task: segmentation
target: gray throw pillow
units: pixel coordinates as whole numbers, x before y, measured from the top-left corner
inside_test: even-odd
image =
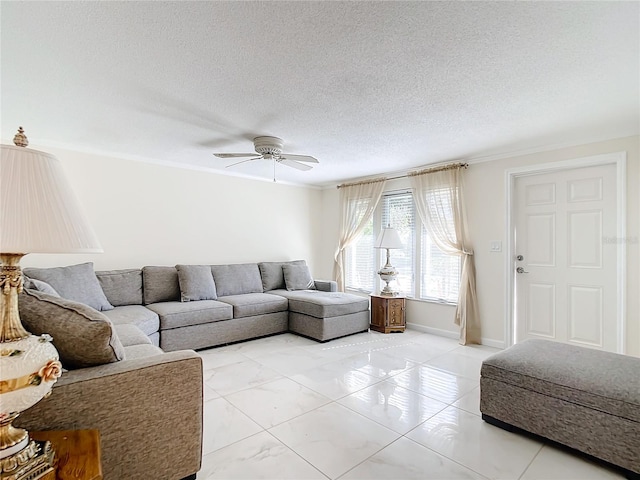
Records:
[[[286,287],[288,291],[297,290],[315,289],[313,280],[307,265],[298,265],[286,264],[282,266]]]
[[[88,262],[82,264],[64,267],[46,268],[30,268],[24,269],[25,274],[30,278],[46,282],[63,298],[85,304],[97,310],[102,311],[110,310],[114,308],[107,299],[102,289],[94,271],[92,262]]]
[[[29,289],[36,290],[40,292],[55,296],[56,297],[61,297],[55,290],[52,286],[45,282],[36,279],[32,279],[23,274],[24,288]]]
[[[259,269],[256,263],[244,264],[212,265],[211,268],[216,287],[217,295],[220,297],[250,293],[263,293],[263,287]]]
[[[48,334],[53,337],[53,344],[58,351],[63,367],[67,369],[82,368],[115,362],[124,359],[124,349],[116,333],[110,320],[103,314],[84,304],[49,295],[33,290],[25,290],[19,297],[19,311],[22,323],[27,330],[35,335]]]
[[[143,276],[143,290],[144,304],[146,305],[163,302],[171,302],[180,300],[180,292],[178,276],[176,268],[172,266],[146,266],[142,268]]]
[[[124,270],[99,271],[95,272],[104,293],[110,303],[115,307],[129,305],[142,305],[143,301],[143,288],[142,271],[139,269],[128,269]]]
[[[271,290],[282,289],[286,288],[284,278],[282,266],[286,264],[301,265],[306,265],[305,260],[294,260],[296,261],[282,262],[262,262],[258,264],[262,281],[264,291],[266,292]]]
[[[178,273],[179,282],[182,302],[196,301],[201,300],[217,300],[216,288],[210,266],[206,265],[176,265],[176,269]]]

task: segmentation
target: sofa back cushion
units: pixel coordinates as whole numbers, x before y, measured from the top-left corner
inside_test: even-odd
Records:
[[[283,271],[283,265],[306,265],[305,260],[295,260],[297,261],[279,262],[262,262],[258,264],[261,276],[263,291],[267,292],[267,291],[286,288]]]
[[[64,368],[69,369],[89,367],[118,361],[124,359],[124,349],[109,319],[103,314],[84,304],[46,294],[33,290],[25,289],[19,297],[19,310],[22,323],[27,330],[35,335],[48,334],[53,337],[53,343],[57,350]]]
[[[144,304],[146,305],[160,302],[175,301],[180,301],[180,290],[178,277],[178,273],[175,267],[155,266],[146,266],[142,268],[143,276],[143,290]]]
[[[27,268],[23,271],[28,277],[42,281],[47,283],[63,298],[85,304],[97,310],[110,310],[114,308],[109,302],[102,289],[94,271],[92,262],[63,267],[45,268]]]
[[[259,269],[257,263],[246,264],[215,265],[211,266],[218,297],[243,294],[248,293],[263,293],[263,287]]]
[[[112,306],[138,305],[142,305],[143,301],[143,292],[142,271],[139,269],[128,269],[124,270],[97,271],[96,275],[104,293]]]

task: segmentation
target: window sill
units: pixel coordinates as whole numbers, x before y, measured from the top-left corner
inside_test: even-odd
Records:
[[[405,298],[409,301],[416,301],[416,302],[432,304],[447,306],[456,307],[458,303],[452,302],[448,302],[443,300],[429,299],[421,298],[417,298],[406,295],[402,297]],[[371,295],[376,294],[376,292],[346,288],[344,292],[364,297],[368,297]]]
[[[439,305],[455,307],[457,306],[457,303],[450,302],[442,300],[431,299],[419,298],[407,297],[408,300],[414,301],[422,303],[426,303]]]

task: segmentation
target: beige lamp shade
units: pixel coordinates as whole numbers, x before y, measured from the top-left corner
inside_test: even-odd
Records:
[[[390,227],[384,227],[380,233],[374,245],[374,248],[397,249],[402,249],[403,245],[398,233],[394,228]]]
[[[67,181],[59,161],[53,155],[23,147],[1,145],[0,174],[0,252],[20,254],[33,253],[101,253],[102,249],[94,232],[87,221],[80,204]]]

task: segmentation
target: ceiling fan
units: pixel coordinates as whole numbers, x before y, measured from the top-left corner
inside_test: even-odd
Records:
[[[254,157],[231,164],[225,167],[226,168],[252,161],[264,159],[273,161],[274,167],[274,182],[275,180],[275,165],[278,163],[300,170],[304,171],[311,170],[312,166],[307,163],[320,163],[317,159],[311,156],[303,155],[298,155],[282,153],[283,144],[283,140],[279,138],[270,136],[258,136],[253,139],[254,147],[257,153],[214,153],[215,156],[221,158],[231,158]]]

